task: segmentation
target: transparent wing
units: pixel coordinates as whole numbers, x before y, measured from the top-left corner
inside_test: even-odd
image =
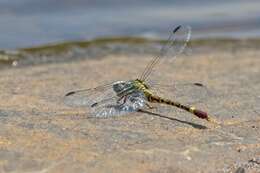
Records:
[[[112,87],[114,83],[115,82],[111,83],[93,88],[77,90],[69,92],[64,96],[64,103],[69,106],[78,107],[86,106],[89,107],[95,103],[104,100],[109,100],[117,97]]]
[[[165,99],[169,99],[175,102],[178,102],[184,105],[190,106],[194,106],[206,111],[207,111],[207,100],[212,97],[213,92],[208,88],[204,85],[200,83],[191,83],[193,82],[188,83],[162,84],[156,83],[152,82],[154,83],[149,83],[148,85],[153,93],[158,96]],[[154,108],[149,110],[155,113],[167,114],[170,113],[178,114],[184,112],[186,112],[182,110],[168,105],[155,103],[148,103]]]
[[[184,104],[193,104],[206,102],[207,99],[212,96],[213,92],[203,84],[194,82],[195,83],[189,82],[191,83],[177,83],[165,85],[166,84],[150,83],[149,86],[150,86],[152,91],[159,96],[170,99],[180,102]]]
[[[124,115],[131,112],[135,112],[136,111],[144,106],[146,102],[146,98],[143,93],[143,92],[137,90],[132,92],[129,94],[122,97],[118,97],[116,93],[114,92],[113,87],[114,83],[113,83],[105,85],[94,88],[80,90],[72,91],[66,94],[64,98],[64,101],[66,105],[76,107],[80,107],[84,106],[89,108],[91,113],[91,117],[104,118],[108,118],[108,117]]]
[[[178,55],[182,53],[186,47],[188,42],[189,42],[191,35],[191,27],[189,26],[185,26],[179,25],[172,31],[168,39],[164,45],[161,49],[159,55],[151,60],[149,64],[146,67],[139,79],[144,80],[142,81],[147,80],[151,73],[154,69],[155,65],[156,65],[163,59],[167,59],[167,57],[172,58],[170,59],[175,59],[177,56]]]
[[[93,117],[100,118],[106,118],[114,116],[118,116],[125,115],[131,112],[134,112],[138,110],[146,105],[146,98],[142,92],[136,91],[132,93],[121,98],[116,98],[114,97],[108,100],[103,100],[93,105],[91,111]]]

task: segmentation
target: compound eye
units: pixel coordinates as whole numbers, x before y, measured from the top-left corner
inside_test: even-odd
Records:
[[[121,83],[117,85],[119,86],[118,87],[122,89],[125,87],[125,83]]]
[[[125,86],[125,83],[117,83],[113,85],[113,89],[115,92],[119,92],[123,90]]]

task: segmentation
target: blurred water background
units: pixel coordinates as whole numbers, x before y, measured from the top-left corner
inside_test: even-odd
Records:
[[[0,61],[4,59],[13,61],[17,57],[3,57],[6,55],[10,56],[17,53],[9,51],[40,46],[48,44],[54,44],[66,42],[88,42],[83,44],[89,44],[91,40],[99,38],[122,38],[121,41],[127,37],[144,38],[165,38],[169,33],[169,28],[182,24],[189,24],[192,28],[192,39],[224,38],[226,39],[233,38],[237,39],[260,38],[260,1],[258,0],[191,0],[128,0],[30,0],[0,0],[0,51]]]

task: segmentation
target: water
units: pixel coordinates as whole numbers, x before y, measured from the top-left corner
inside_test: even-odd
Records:
[[[51,43],[75,40],[86,40],[105,37],[135,36],[150,37],[163,37],[167,35],[170,27],[180,24],[189,24],[193,29],[193,38],[207,38],[212,37],[237,38],[260,37],[260,0],[220,0],[216,1],[204,0],[200,0],[196,1],[190,0],[183,1],[179,0],[163,0],[159,1],[153,0],[145,0],[141,1],[137,0],[128,1],[118,0],[53,0],[0,0],[0,49],[12,49],[36,46]]]

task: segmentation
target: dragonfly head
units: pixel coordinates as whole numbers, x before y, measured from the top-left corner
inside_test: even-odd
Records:
[[[123,81],[118,81],[113,84],[113,89],[116,93],[120,93],[131,87],[133,85],[129,82]]]

